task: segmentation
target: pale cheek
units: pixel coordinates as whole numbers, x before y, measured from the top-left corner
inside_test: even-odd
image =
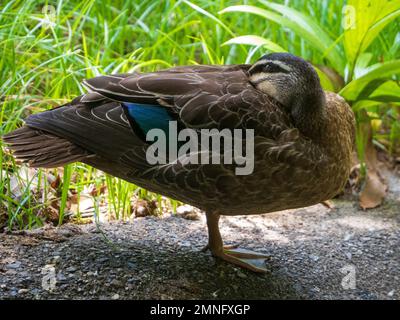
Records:
[[[269,95],[278,100],[278,93],[276,87],[272,84],[270,82],[264,81],[257,85],[257,89],[258,89],[263,92]]]

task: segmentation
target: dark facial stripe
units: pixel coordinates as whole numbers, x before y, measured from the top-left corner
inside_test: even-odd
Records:
[[[280,66],[271,61],[266,61],[263,64],[261,60],[259,63],[254,65],[249,71],[249,73],[250,75],[264,72],[265,73],[279,73],[277,72],[284,73],[289,73],[289,71],[284,69]]]

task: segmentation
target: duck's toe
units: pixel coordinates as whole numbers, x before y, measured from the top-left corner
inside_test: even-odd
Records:
[[[263,273],[268,272],[266,263],[269,256],[262,254],[257,253],[249,250],[238,248],[236,247],[232,249],[232,245],[229,249],[225,247],[220,251],[212,251],[213,256],[217,257],[231,263],[255,272]]]

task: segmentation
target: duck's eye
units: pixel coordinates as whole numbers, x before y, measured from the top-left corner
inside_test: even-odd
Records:
[[[286,72],[281,67],[276,64],[272,63],[269,63],[264,66],[264,70],[263,71],[267,73],[271,73]]]

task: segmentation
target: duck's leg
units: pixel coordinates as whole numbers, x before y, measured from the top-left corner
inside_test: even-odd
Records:
[[[205,249],[209,249],[213,256],[220,258],[224,260],[255,272],[266,272],[268,271],[265,266],[265,261],[268,257],[268,256],[261,254],[256,253],[248,250],[240,249],[235,246],[230,246],[224,247],[218,224],[220,216],[217,212],[207,212],[206,214],[209,238],[208,244]]]

